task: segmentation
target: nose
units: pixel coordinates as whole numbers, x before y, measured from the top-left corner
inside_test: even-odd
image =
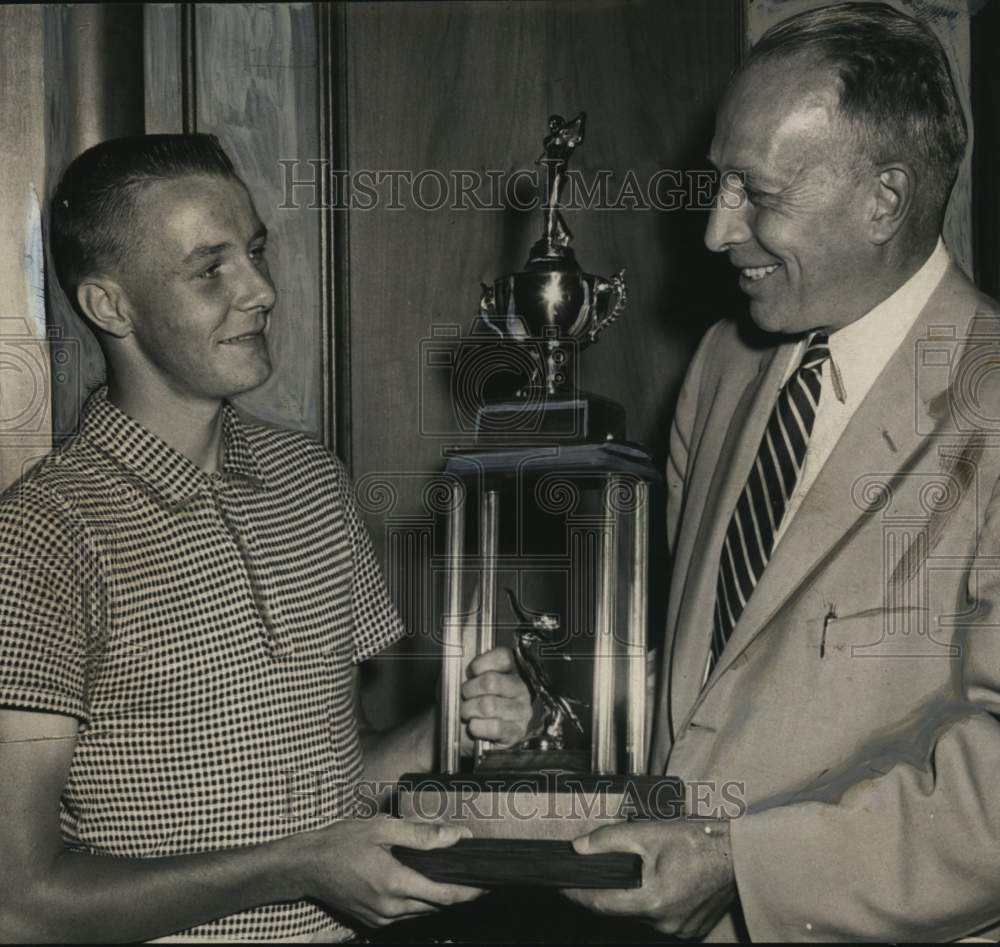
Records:
[[[713,252],[725,252],[733,246],[749,241],[752,236],[751,224],[752,206],[742,191],[725,187],[721,187],[715,198],[706,229],[704,241],[709,250]]]
[[[276,290],[271,280],[266,262],[255,263],[247,258],[244,265],[240,289],[236,304],[239,309],[247,311],[257,309],[271,310],[276,302]]]

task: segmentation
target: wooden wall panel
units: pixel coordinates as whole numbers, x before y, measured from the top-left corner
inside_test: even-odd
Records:
[[[197,130],[217,134],[253,193],[259,215],[271,231],[268,253],[279,293],[268,340],[276,370],[264,386],[237,399],[240,406],[263,421],[321,434],[319,356],[318,350],[320,307],[319,213],[305,204],[298,209],[281,209],[284,202],[282,160],[318,158],[319,141],[314,13],[309,3],[240,5],[198,4],[196,8],[196,76]]]
[[[53,192],[66,165],[81,152],[105,139],[144,132],[144,94],[142,49],[143,15],[142,4],[50,4],[45,6],[46,196]],[[53,444],[58,445],[77,432],[80,410],[89,394],[105,382],[106,371],[103,356],[96,339],[57,284],[49,255],[46,301],[53,362],[60,370],[53,372],[52,399]]]
[[[175,3],[146,4],[144,11],[144,27],[143,50],[145,81],[145,130],[147,134],[167,134],[180,132],[184,125],[182,88],[184,73],[184,60],[189,57],[182,46],[180,5]]]
[[[242,409],[266,423],[302,430],[318,437],[324,436],[321,366],[322,310],[321,217],[309,193],[298,192],[300,206],[287,206],[282,160],[302,162],[298,177],[311,175],[310,160],[320,158],[320,128],[316,17],[313,3],[285,4],[192,4],[184,11],[181,4],[151,5],[146,15],[147,131],[160,133],[192,130],[217,134],[253,194],[258,213],[270,231],[268,256],[279,295],[268,336],[275,370],[265,385],[236,399]]]
[[[0,11],[0,117],[0,157],[5,172],[0,177],[0,248],[0,291],[5,304],[0,316],[0,490],[11,483],[50,447],[49,369],[46,336],[41,210],[44,200],[44,104],[36,93],[43,86],[43,57],[44,13],[41,7],[1,6]]]
[[[3,253],[0,278],[7,310],[0,315],[0,336],[6,337],[0,355],[0,485],[7,485],[32,460],[76,432],[79,409],[86,395],[104,379],[103,359],[94,338],[74,313],[57,283],[43,240],[44,220],[49,196],[66,164],[81,151],[105,137],[142,131],[141,7],[124,3],[113,10],[95,3],[0,7],[0,41],[2,157]]]
[[[371,171],[511,171],[534,168],[549,114],[588,111],[587,138],[572,162],[587,179],[604,168],[611,173],[613,197],[630,172],[643,184],[659,169],[704,169],[717,98],[736,60],[741,34],[739,3],[728,0],[699,2],[361,3],[348,6],[346,29],[348,148],[350,172]],[[445,379],[427,380],[420,344],[440,325],[467,326],[478,307],[479,282],[522,267],[530,244],[540,233],[540,211],[419,209],[403,189],[400,208],[350,211],[350,314],[353,473],[360,484],[381,475],[398,492],[394,504],[372,506],[370,524],[384,556],[392,518],[426,515],[422,495],[428,476],[442,469],[442,449],[457,438],[421,433],[421,377],[438,418],[449,394]],[[698,335],[736,299],[730,268],[703,249],[704,211],[610,210],[567,213],[579,259],[588,270],[606,275],[624,266],[628,269],[630,304],[627,315],[582,356],[582,385],[623,402],[629,414],[630,434],[663,458],[673,400]],[[404,710],[392,681],[432,681],[437,663],[427,660],[417,671],[409,664],[387,662],[384,719]],[[414,637],[409,649],[420,652],[438,617],[432,609],[405,615]],[[666,570],[661,557],[653,569]]]

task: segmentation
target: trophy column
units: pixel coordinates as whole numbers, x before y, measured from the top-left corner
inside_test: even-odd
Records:
[[[635,485],[637,496],[633,524],[628,614],[626,629],[627,645],[626,664],[629,696],[643,695],[629,701],[626,722],[626,745],[625,764],[628,772],[641,772],[645,770],[647,750],[646,745],[646,647],[645,634],[648,617],[649,490],[646,481],[637,481]]]
[[[462,603],[462,570],[464,561],[465,491],[461,481],[455,480],[451,485],[448,510],[445,585],[445,601],[447,610],[443,619],[441,692],[440,705],[440,765],[443,772],[448,774],[457,773],[459,768],[461,725],[459,709],[463,654]]]
[[[624,773],[643,772],[645,752],[646,689],[645,685],[648,561],[648,486],[645,480],[611,474],[602,496],[603,514],[608,525],[602,543],[600,572],[596,603],[597,631],[595,646],[593,684],[592,772],[605,775],[619,771],[614,752],[614,708],[616,692],[616,666],[624,660],[625,667],[625,740]],[[620,636],[616,635],[614,619],[618,597],[623,591],[627,598],[627,610]],[[629,556],[623,583],[616,582],[617,560]],[[615,498],[630,498],[624,510]]]

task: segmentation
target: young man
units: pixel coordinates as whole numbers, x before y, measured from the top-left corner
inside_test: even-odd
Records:
[[[403,633],[339,462],[306,436],[241,422],[227,399],[262,384],[271,371],[267,337],[276,296],[266,261],[266,229],[228,158],[211,135],[127,138],[97,145],[70,164],[52,201],[51,242],[59,280],[81,316],[95,329],[107,362],[108,382],[85,407],[78,437],[15,484],[0,501],[0,890],[0,940],[145,940],[184,931],[184,939],[339,940],[350,938],[349,919],[376,926],[477,896],[475,889],[433,883],[390,857],[388,844],[438,848],[457,841],[457,831],[381,817],[358,819],[360,779],[386,781],[433,764],[433,711],[389,733],[358,732],[355,666]],[[531,704],[504,648],[473,661],[462,710],[468,734],[510,744],[524,734]]]

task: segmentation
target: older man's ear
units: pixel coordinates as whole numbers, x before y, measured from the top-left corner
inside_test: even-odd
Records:
[[[870,221],[870,234],[872,242],[877,245],[885,244],[895,236],[914,210],[915,181],[913,169],[901,163],[883,169],[879,172],[875,189],[873,203],[874,207]]]

